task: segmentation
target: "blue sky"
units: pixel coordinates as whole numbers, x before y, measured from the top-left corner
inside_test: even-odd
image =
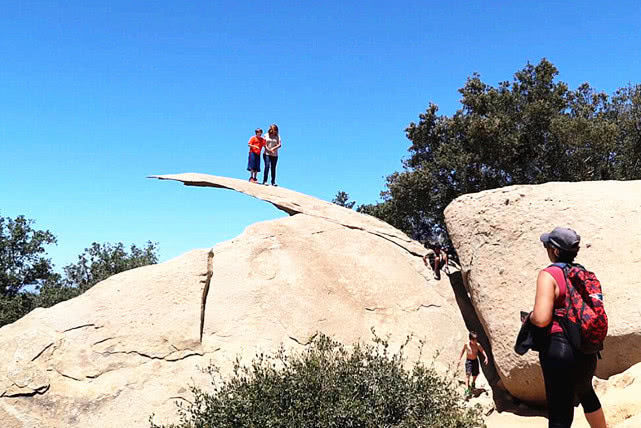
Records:
[[[71,262],[93,241],[143,244],[147,239],[158,242],[162,261],[194,248],[205,248],[238,235],[248,224],[285,215],[270,205],[229,191],[186,187],[176,183],[145,179],[149,175],[192,171],[246,179],[247,141],[255,127],[278,123],[283,141],[278,167],[279,184],[329,201],[340,188],[360,203],[375,203],[384,183],[384,176],[398,169],[408,146],[403,129],[433,102],[447,115],[458,109],[459,89],[474,71],[491,85],[508,79],[527,63],[546,57],[560,69],[560,78],[574,88],[584,81],[608,93],[629,83],[641,83],[641,3],[634,1],[603,2],[421,1],[277,1],[263,2],[213,1],[174,2],[158,1],[0,1],[0,216],[22,215],[36,220],[36,227],[53,231],[59,243],[47,249],[58,269]]]

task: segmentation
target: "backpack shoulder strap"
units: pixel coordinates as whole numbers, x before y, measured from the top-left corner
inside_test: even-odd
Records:
[[[566,267],[569,266],[565,263],[553,263],[543,270],[548,272],[555,280],[559,288],[559,295],[557,299],[555,299],[555,309],[559,309],[564,308],[565,304],[565,299],[567,291],[567,278]]]

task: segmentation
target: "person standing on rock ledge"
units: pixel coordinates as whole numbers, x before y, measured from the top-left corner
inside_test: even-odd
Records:
[[[256,177],[258,172],[260,172],[260,154],[262,149],[265,145],[265,140],[262,136],[263,130],[258,127],[255,131],[255,136],[251,137],[248,143],[249,149],[249,153],[247,170],[250,171],[250,175],[249,182],[257,183],[257,179]]]
[[[267,136],[265,138],[265,150],[263,154],[264,163],[265,167],[262,184],[266,186],[269,173],[271,168],[271,186],[277,186],[276,181],[276,167],[278,159],[278,150],[282,145],[278,127],[275,123],[269,127]]]
[[[538,275],[534,308],[526,320],[538,327],[547,329],[547,337],[539,352],[539,360],[542,368],[548,406],[549,428],[570,428],[573,421],[575,398],[581,403],[587,420],[592,428],[607,428],[603,410],[593,387],[592,382],[597,363],[597,354],[585,354],[572,346],[561,324],[562,319],[555,315],[555,310],[566,310],[566,292],[572,284],[568,285],[566,273],[560,266],[552,265],[540,271]],[[579,266],[573,264],[579,250],[580,237],[573,229],[557,227],[552,232],[543,234],[540,238],[551,262]]]

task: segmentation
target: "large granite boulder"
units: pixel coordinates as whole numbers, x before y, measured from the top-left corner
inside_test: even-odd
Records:
[[[539,239],[540,235],[556,226],[566,226],[574,229],[582,236],[581,249],[576,260],[595,272],[602,283],[606,308],[610,322],[602,360],[598,362],[597,376],[607,377],[625,370],[641,360],[641,181],[611,182],[555,183],[515,186],[460,196],[445,209],[445,216],[448,230],[459,255],[467,288],[481,322],[490,341],[497,371],[506,389],[518,398],[533,402],[544,402],[543,382],[536,352],[531,352],[520,358],[512,349],[520,326],[519,311],[533,309],[537,272],[550,263]]]
[[[178,180],[193,185],[230,188],[269,201],[292,216],[251,225],[240,236],[209,249],[195,250],[162,264],[143,267],[111,277],[80,296],[47,309],[37,309],[20,320],[0,329],[0,422],[1,427],[147,427],[150,414],[155,413],[155,421],[176,420],[175,400],[190,398],[188,385],[208,386],[210,380],[199,370],[211,361],[228,371],[237,355],[248,361],[257,351],[276,350],[281,343],[290,348],[302,349],[319,330],[347,344],[370,339],[372,326],[378,335],[391,334],[392,345],[402,342],[409,333],[426,340],[422,356],[429,361],[436,350],[440,351],[439,364],[444,366],[455,360],[467,332],[450,286],[435,281],[422,261],[423,247],[380,220],[286,189],[260,186],[239,180],[196,174],[157,177]],[[418,339],[408,353],[417,357]]]

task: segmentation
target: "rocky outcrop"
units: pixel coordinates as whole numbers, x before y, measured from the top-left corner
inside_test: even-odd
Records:
[[[412,255],[421,256],[426,252],[423,246],[392,226],[374,217],[358,213],[354,211],[323,200],[282,187],[264,186],[237,179],[197,173],[150,176],[150,178],[179,181],[188,186],[211,187],[233,190],[269,202],[279,209],[291,215],[302,214],[321,219],[352,229],[364,231],[394,243]]]
[[[470,297],[490,341],[498,374],[508,391],[522,400],[540,402],[544,400],[543,383],[536,352],[521,357],[514,353],[513,345],[520,326],[519,311],[533,308],[537,272],[550,263],[539,239],[540,234],[549,231],[555,226],[569,226],[582,236],[581,248],[577,261],[596,273],[602,283],[610,325],[602,360],[598,364],[597,375],[604,378],[622,372],[641,360],[641,209],[641,181],[621,182],[550,183],[542,185],[515,186],[462,196],[451,203],[444,212],[448,230],[458,252]]]
[[[153,412],[157,421],[167,422],[176,419],[175,400],[189,399],[188,385],[209,385],[209,379],[199,370],[212,362],[228,371],[237,355],[249,360],[257,351],[276,349],[281,343],[295,350],[305,346],[319,330],[347,344],[370,339],[372,326],[378,335],[391,334],[392,343],[403,342],[407,333],[426,340],[422,356],[429,361],[438,349],[440,366],[455,361],[467,332],[448,283],[434,281],[421,259],[424,249],[399,231],[374,218],[287,189],[260,186],[233,179],[194,174],[157,177],[181,181],[189,185],[230,188],[263,199],[288,212],[292,216],[250,225],[240,236],[207,249],[195,250],[167,262],[124,272],[98,284],[83,295],[47,309],[37,309],[18,321],[0,329],[0,419],[6,427],[146,427]],[[409,355],[417,357],[417,340]]]

